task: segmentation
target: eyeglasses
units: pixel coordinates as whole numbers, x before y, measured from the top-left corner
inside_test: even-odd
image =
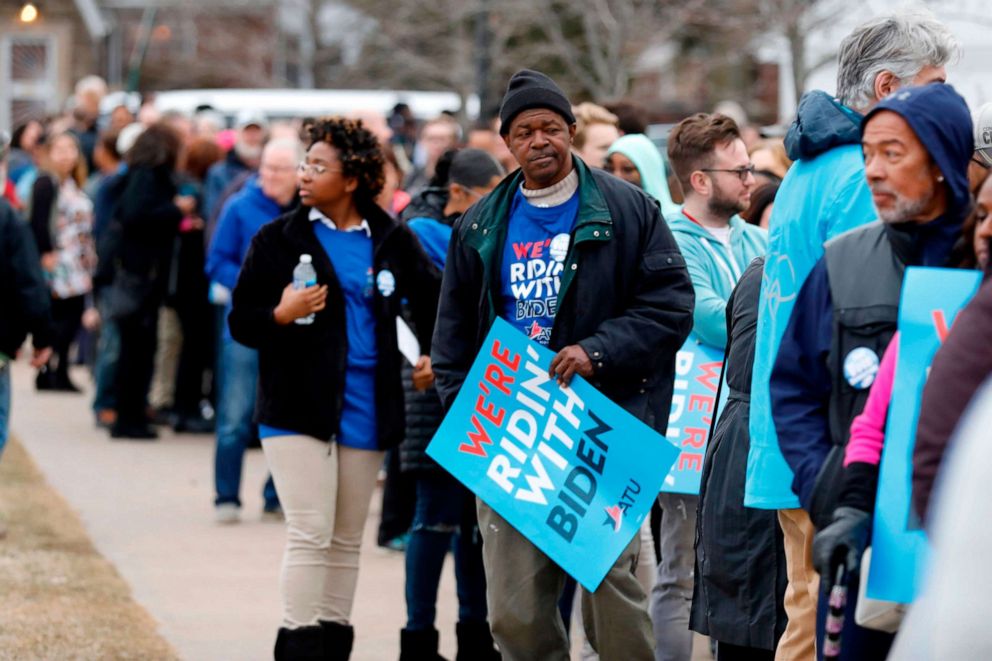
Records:
[[[971,161],[981,166],[983,169],[988,170],[992,165],[979,158],[976,156],[972,156]]]
[[[753,176],[756,171],[754,164],[748,164],[750,165],[731,169],[709,168],[701,168],[700,171],[705,172],[723,172],[736,174],[742,183],[746,181],[748,176],[749,175]]]
[[[333,169],[323,165],[317,164],[311,164],[304,162],[300,162],[297,167],[298,174],[303,175],[317,175],[317,176],[333,172],[341,173],[344,170],[338,169]]]

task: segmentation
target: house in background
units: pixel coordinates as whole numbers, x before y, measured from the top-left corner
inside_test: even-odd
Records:
[[[95,0],[46,0],[40,7],[32,3],[4,2],[0,11],[0,128],[10,128],[30,117],[42,116],[59,111],[61,102],[71,93],[74,82],[83,76],[106,68],[106,44],[111,32]]]

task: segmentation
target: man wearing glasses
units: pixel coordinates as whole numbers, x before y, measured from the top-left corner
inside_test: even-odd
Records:
[[[692,339],[723,351],[727,343],[726,306],[733,289],[750,262],[766,252],[767,236],[764,230],[746,222],[737,215],[749,206],[751,193],[755,187],[754,169],[737,125],[732,119],[720,114],[695,114],[674,126],[668,141],[669,160],[682,189],[685,201],[681,213],[666,218],[687,264],[695,294]],[[652,619],[655,631],[657,660],[688,661],[691,656],[692,633],[689,629],[690,605],[693,593],[694,543],[698,495],[663,493],[658,496],[662,514],[660,537],[661,562],[651,597]]]

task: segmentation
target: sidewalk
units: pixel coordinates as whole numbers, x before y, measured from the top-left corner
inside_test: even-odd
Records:
[[[213,524],[213,436],[172,434],[165,429],[157,442],[110,441],[106,432],[95,428],[90,408],[91,394],[35,393],[32,371],[21,361],[13,368],[12,428],[50,483],[77,510],[98,551],[113,563],[132,589],[135,598],[160,624],[160,631],[185,660],[269,660],[280,617],[278,578],[284,535],[282,524],[259,521],[262,508],[261,488],[265,477],[264,458],[259,450],[247,452],[242,489],[242,524],[224,527]],[[399,631],[405,622],[403,555],[382,551],[374,544],[381,496],[375,493],[367,527],[353,621],[356,633],[353,660],[398,659]],[[441,633],[441,654],[454,659],[455,590],[449,555],[440,590],[437,626]],[[80,385],[89,382],[85,371],[77,371],[73,379]]]

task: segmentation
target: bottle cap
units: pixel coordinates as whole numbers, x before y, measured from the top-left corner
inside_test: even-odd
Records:
[[[300,257],[300,263],[308,264],[312,263],[312,259],[311,255],[307,254],[301,254]]]

